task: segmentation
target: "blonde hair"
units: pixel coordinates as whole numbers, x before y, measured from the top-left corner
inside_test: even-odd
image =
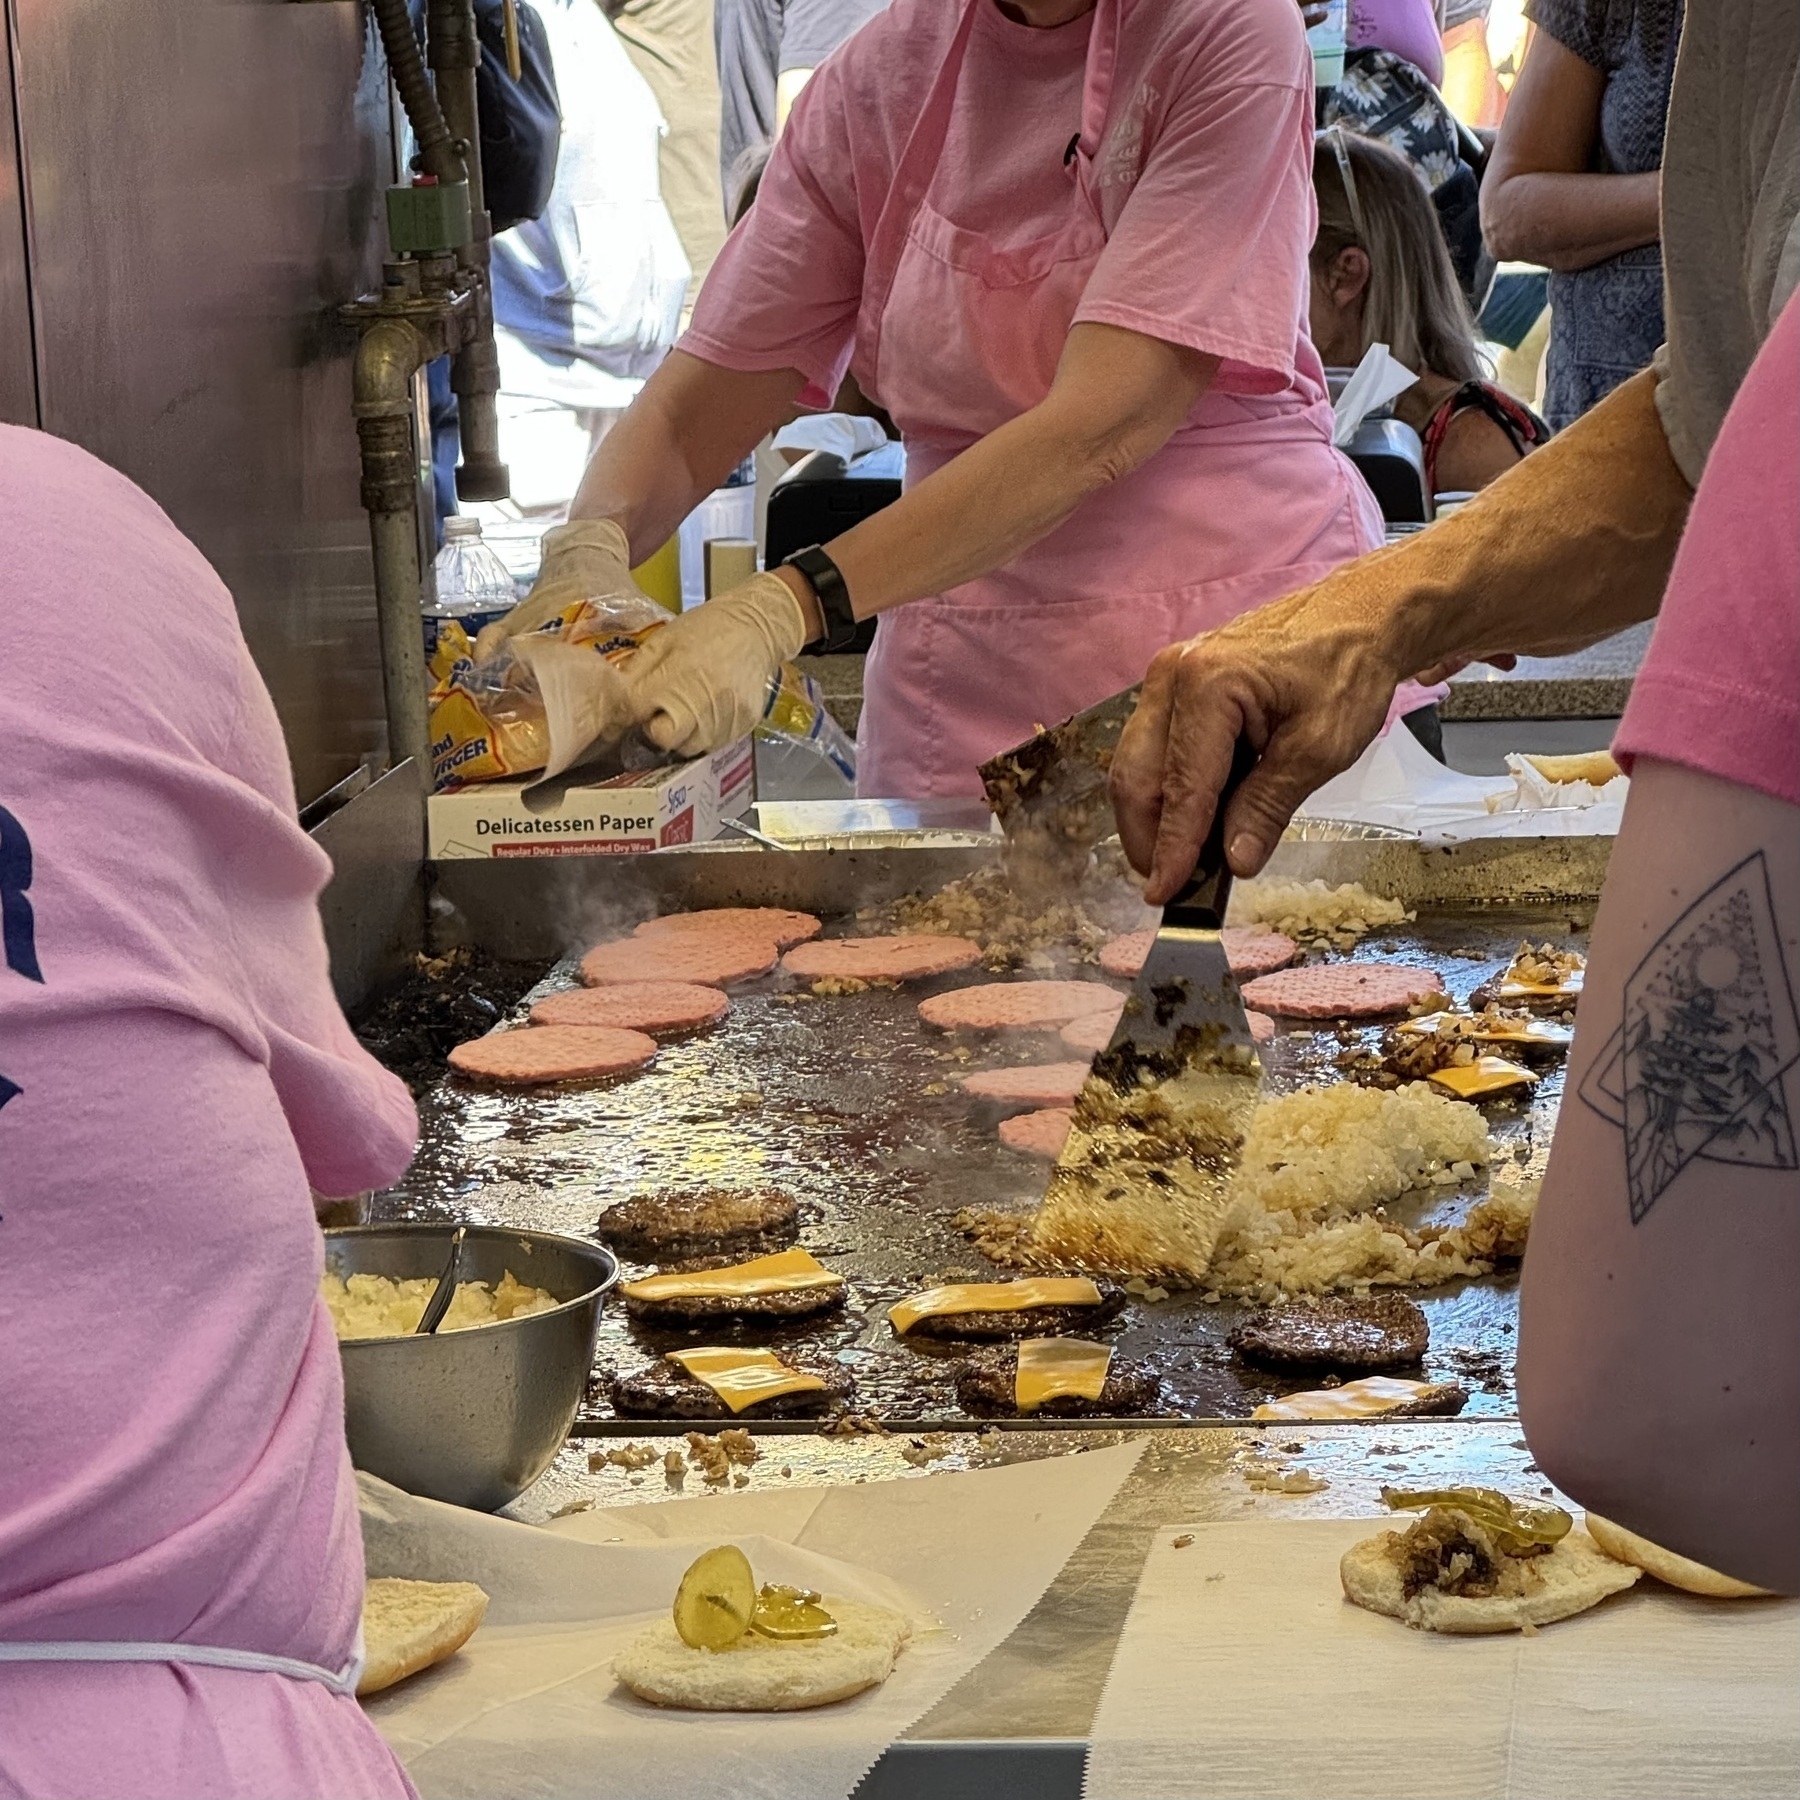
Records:
[[[1313,268],[1322,274],[1345,248],[1359,246],[1369,258],[1371,272],[1363,300],[1361,350],[1382,341],[1407,368],[1459,381],[1482,378],[1474,330],[1431,199],[1409,162],[1383,144],[1335,126],[1315,137],[1313,174],[1320,219],[1311,254]],[[1340,157],[1349,163],[1348,185]]]

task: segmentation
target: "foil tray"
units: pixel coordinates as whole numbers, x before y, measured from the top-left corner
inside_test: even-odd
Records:
[[[913,1431],[970,1424],[953,1393],[954,1346],[895,1340],[885,1310],[906,1293],[944,1279],[994,1279],[998,1274],[953,1222],[962,1208],[1024,1209],[1041,1197],[1049,1168],[1000,1145],[995,1114],[960,1093],[955,1078],[984,1067],[1067,1058],[1054,1033],[960,1041],[922,1028],[914,1010],[926,994],[992,976],[978,969],[892,991],[817,999],[779,974],[733,989],[733,1012],[719,1029],[667,1045],[651,1067],[616,1084],[504,1093],[446,1078],[421,1102],[422,1148],[405,1181],[375,1200],[374,1219],[451,1218],[591,1235],[603,1207],[635,1196],[701,1185],[783,1185],[803,1203],[802,1243],[851,1279],[850,1307],[819,1325],[767,1332],[676,1333],[638,1329],[616,1305],[603,1317],[593,1384],[578,1434],[687,1429],[613,1417],[600,1377],[688,1343],[741,1340],[840,1363],[856,1377],[856,1408]],[[685,867],[752,864],[761,887],[649,882],[641,857],[630,881],[589,887],[586,925],[565,916],[529,918],[531,883],[506,896],[506,876],[557,874],[557,861],[456,866],[490,873],[487,948],[513,957],[593,942],[660,908],[778,899],[829,913],[828,933],[855,931],[854,918],[794,881],[799,856],[755,851],[667,858]],[[1247,1306],[1180,1296],[1151,1304],[1137,1297],[1107,1334],[1122,1354],[1146,1359],[1163,1377],[1166,1414],[1183,1422],[1243,1419],[1259,1400],[1317,1382],[1263,1375],[1237,1362],[1225,1339]],[[1458,1001],[1504,965],[1522,937],[1581,946],[1593,908],[1577,904],[1423,908],[1416,923],[1365,938],[1357,957],[1431,964]],[[1433,1332],[1425,1373],[1460,1380],[1472,1391],[1466,1416],[1511,1416],[1517,1282],[1503,1275],[1419,1292]],[[1269,1086],[1283,1092],[1326,1073],[1344,1048],[1375,1043],[1380,1028],[1281,1034],[1265,1055]],[[1524,1104],[1492,1103],[1485,1110],[1503,1153],[1541,1167],[1561,1097],[1560,1065]],[[931,848],[915,860],[883,851],[842,853],[891,892],[939,885],[959,868]],[[1452,1223],[1487,1187],[1484,1175],[1470,1185],[1406,1198],[1388,1210],[1405,1221]],[[1298,846],[1305,851],[1417,853],[1416,846],[1360,843]],[[572,964],[557,962],[538,992],[572,981]],[[1102,976],[1065,960],[1042,974]]]

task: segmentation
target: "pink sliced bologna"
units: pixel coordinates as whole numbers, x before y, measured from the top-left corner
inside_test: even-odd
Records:
[[[768,973],[777,963],[779,952],[773,939],[718,937],[703,934],[694,937],[630,938],[603,943],[588,952],[578,968],[582,982],[595,987],[648,982],[675,982],[716,987]]]
[[[1381,1017],[1405,1011],[1415,1000],[1444,991],[1436,972],[1395,964],[1349,962],[1288,968],[1245,983],[1242,990],[1246,1003],[1274,1015],[1312,1019]]]
[[[652,938],[706,936],[770,939],[782,950],[817,937],[823,927],[816,916],[796,910],[779,908],[733,907],[668,914],[637,925],[635,935]]]
[[[903,981],[957,970],[979,961],[980,946],[966,937],[919,935],[822,939],[796,946],[782,959],[785,972],[808,979],[826,977],[872,981]]]
[[[1298,952],[1298,945],[1285,935],[1260,928],[1226,927],[1221,935],[1231,970],[1241,982],[1289,966]],[[1101,947],[1098,959],[1101,967],[1107,974],[1133,980],[1142,970],[1155,936],[1154,926],[1117,937]]]
[[[1068,1108],[1054,1107],[1018,1114],[1001,1121],[998,1127],[998,1137],[1007,1147],[1023,1154],[1054,1160],[1059,1156],[1072,1124],[1073,1114]]]
[[[1072,1108],[1090,1069],[1087,1060],[993,1069],[962,1077],[960,1085],[970,1096],[994,1102],[1046,1108]]]
[[[726,1017],[730,1003],[720,988],[692,983],[657,980],[620,983],[612,986],[572,988],[546,997],[533,1006],[530,1016],[533,1025],[617,1028],[654,1035],[701,1029]]]
[[[497,1031],[452,1048],[447,1059],[457,1072],[481,1080],[511,1085],[529,1085],[617,1076],[645,1065],[657,1052],[657,1043],[638,1031],[564,1025]]]
[[[980,984],[933,996],[920,1003],[918,1010],[923,1023],[940,1028],[994,1031],[1013,1029],[1059,1029],[1077,1019],[1118,1007],[1118,992],[1098,982],[1056,981],[1020,981]]]

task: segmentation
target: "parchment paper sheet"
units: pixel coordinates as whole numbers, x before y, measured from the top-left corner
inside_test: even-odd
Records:
[[[542,1529],[440,1506],[362,1477],[364,1539],[370,1574],[478,1581],[492,1596],[487,1623],[457,1658],[369,1701],[368,1710],[427,1799],[578,1796],[585,1800],[759,1800],[843,1800],[887,1747],[1020,1623],[1108,1504],[1142,1452],[1139,1444],[986,1470],[831,1489],[762,1488],[575,1515]],[[638,1701],[612,1682],[610,1658],[653,1618],[666,1613],[682,1571],[701,1549],[729,1540],[743,1546],[759,1579],[787,1580],[901,1607],[915,1618],[915,1636],[886,1685],[816,1712],[758,1716],[664,1711]]]
[[[1635,1589],[1536,1634],[1457,1638],[1413,1631],[1343,1600],[1336,1566],[1344,1549],[1389,1523],[1369,1520],[1265,1520],[1172,1527],[1158,1534],[1139,1584],[1094,1725],[1085,1792],[1088,1800],[1382,1796],[1384,1800],[1672,1800],[1676,1795],[1741,1800],[1800,1794],[1800,1601],[1704,1601],[1643,1579]],[[1192,1545],[1176,1551],[1174,1537],[1192,1533]]]

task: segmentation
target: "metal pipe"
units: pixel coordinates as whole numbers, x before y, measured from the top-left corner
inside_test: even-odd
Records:
[[[429,348],[419,331],[405,319],[382,319],[363,331],[353,366],[353,397],[362,461],[361,503],[369,511],[391,764],[413,757],[429,780],[429,732],[420,602],[422,589],[417,510],[417,449],[414,441],[413,380],[427,359]]]
[[[443,182],[464,180],[464,161],[425,68],[405,0],[370,0],[390,71],[418,147],[419,162],[424,172]]]

